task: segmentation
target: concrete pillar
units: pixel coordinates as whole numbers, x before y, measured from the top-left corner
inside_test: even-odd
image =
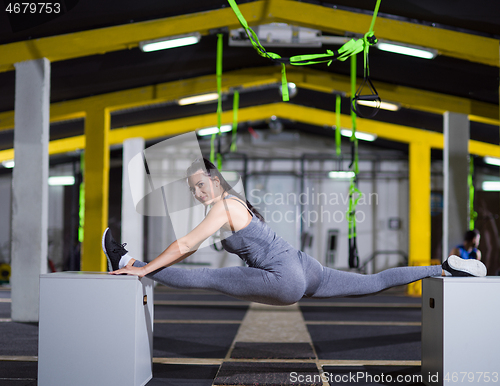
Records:
[[[12,204],[12,272],[11,276],[12,294],[11,316],[13,320],[23,322],[38,322],[39,286],[39,275],[47,272],[48,226],[48,171],[49,159],[48,155],[50,91],[50,63],[46,58],[42,59],[16,63],[14,148],[15,152],[15,163],[12,186],[13,197]]]
[[[463,241],[463,235],[468,228],[469,220],[469,191],[468,187],[469,155],[468,145],[470,136],[469,131],[470,129],[468,116],[464,114],[446,112],[444,115],[444,130],[443,176],[444,180],[443,215],[443,259],[447,258],[451,248]]]
[[[143,151],[145,143],[143,138],[133,138],[124,141],[123,146],[122,200],[121,235],[121,242],[127,242],[126,248],[133,257],[144,262],[144,237],[143,233],[144,216],[136,211],[131,190],[130,183],[128,166],[131,159],[139,153]],[[144,196],[144,182],[145,180],[144,169],[139,170],[135,169],[133,178],[134,190],[137,195]],[[144,175],[139,175],[141,173]]]

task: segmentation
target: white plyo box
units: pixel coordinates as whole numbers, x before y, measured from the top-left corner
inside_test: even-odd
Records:
[[[153,280],[123,275],[111,275],[99,272],[63,272],[40,275],[39,343],[38,352],[38,386],[70,385],[75,386],[108,386],[112,385],[133,386],[145,385],[152,377],[153,327]]]
[[[450,385],[481,385],[500,384],[500,277],[494,276],[480,277],[436,277],[423,279],[422,288],[422,362],[421,371],[424,384],[433,386]]]

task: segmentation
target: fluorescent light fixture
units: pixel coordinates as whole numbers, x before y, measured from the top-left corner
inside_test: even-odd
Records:
[[[191,34],[181,35],[141,42],[139,44],[139,48],[144,52],[149,52],[167,49],[196,44],[200,41],[201,35],[198,33]]]
[[[500,160],[499,158],[491,157],[484,157],[484,162],[487,164],[498,166],[500,166]]]
[[[361,100],[357,100],[356,103],[360,105],[376,108],[379,107],[380,109],[392,111],[398,111],[400,108],[400,106],[396,104],[382,101],[381,102],[371,101]]]
[[[210,128],[206,128],[198,130],[197,133],[200,136],[206,136],[208,135],[217,134],[219,131],[217,127],[208,127]],[[228,132],[232,130],[232,125],[222,125],[220,131],[223,132]]]
[[[14,160],[8,160],[6,161],[2,161],[2,166],[5,168],[13,168],[15,164]]]
[[[328,173],[328,177],[334,179],[349,179],[355,176],[355,173],[352,171],[332,171]]]
[[[378,137],[376,135],[362,132],[356,131],[355,136],[358,140],[373,141]],[[344,129],[340,129],[342,130],[340,132],[342,136],[351,137],[352,135],[352,130]]]
[[[183,98],[178,101],[178,104],[182,106],[192,104],[206,102],[216,100],[218,99],[218,93],[210,93],[206,94],[203,94],[189,97]]]
[[[398,43],[386,42],[380,42],[375,45],[379,50],[411,56],[427,59],[434,59],[437,55],[437,50],[426,48],[406,45]]]
[[[482,184],[482,190],[485,191],[500,191],[500,181],[484,181]]]
[[[74,176],[53,176],[48,178],[48,184],[51,186],[60,186],[73,185],[75,184],[75,180]]]

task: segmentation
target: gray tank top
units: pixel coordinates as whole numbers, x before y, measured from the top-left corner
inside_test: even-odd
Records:
[[[267,261],[277,255],[293,248],[290,244],[277,235],[267,224],[263,222],[248,209],[239,199],[234,199],[247,208],[252,217],[250,223],[244,228],[234,232],[221,229],[223,238],[221,242],[225,250],[231,253],[238,255],[248,266],[253,267],[263,268],[267,265]],[[224,199],[235,197],[234,195],[227,195]]]

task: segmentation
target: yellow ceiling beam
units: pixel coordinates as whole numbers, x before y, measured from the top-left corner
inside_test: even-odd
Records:
[[[378,16],[373,30],[378,39],[384,39],[436,49],[438,50],[439,54],[498,67],[499,63],[499,40],[491,38],[474,35],[386,18]],[[273,17],[277,21],[306,26],[328,32],[337,33],[352,32],[364,35],[369,29],[372,17],[371,15],[357,13],[315,5],[310,3],[285,0],[271,0],[267,12],[269,18]]]
[[[13,63],[37,59],[45,57],[53,62],[129,49],[137,47],[140,41],[149,40],[198,31],[205,34],[211,29],[215,29],[227,26],[234,28],[240,26],[232,10],[228,8],[148,21],[91,30],[12,43],[0,46],[0,72],[14,70]],[[249,22],[260,21],[265,4],[262,0],[241,5],[242,11]]]
[[[164,83],[156,85],[115,92],[79,99],[50,104],[50,121],[54,122],[80,118],[84,118],[87,112],[97,107],[109,108],[111,112],[178,100],[183,97],[217,91],[216,75],[208,75],[195,78]],[[280,72],[273,67],[266,67],[267,71],[255,71],[251,69],[240,70],[224,73],[222,81],[222,92],[228,92],[233,88],[243,88],[256,87],[279,82],[281,78]],[[0,112],[0,130],[14,129],[14,111]]]
[[[0,72],[14,70],[13,63],[46,57],[52,62],[100,54],[137,47],[140,41],[148,40],[198,31],[205,35],[210,30],[224,27],[235,28],[240,25],[232,10],[228,8],[220,9],[161,19],[54,36],[0,45]],[[376,37],[438,49],[443,55],[499,67],[499,40],[379,17],[375,26]],[[241,4],[240,9],[250,25],[279,21],[316,28],[328,32],[340,33],[351,32],[363,34],[367,32],[371,21],[371,16],[302,2],[287,0],[267,0]]]
[[[498,105],[484,102],[476,101],[466,98],[406,87],[383,82],[373,81],[382,100],[399,103],[402,107],[437,114],[442,114],[447,111],[465,114],[469,115],[469,120],[495,125],[500,125]],[[293,67],[287,70],[287,79],[300,87],[326,93],[341,92],[349,96],[351,92],[350,80],[349,76],[304,68]],[[359,86],[360,80],[357,81]]]
[[[358,131],[374,134],[381,138],[402,143],[411,143],[416,142],[423,143],[432,148],[439,149],[443,149],[444,145],[444,141],[443,134],[441,133],[418,129],[405,126],[376,121],[368,119],[357,118],[357,127]],[[334,125],[335,119],[335,113],[330,111],[321,110],[309,107],[294,105],[283,103],[277,103],[275,115],[279,117],[318,126],[330,125]],[[491,156],[500,158],[500,146],[481,142],[473,140],[469,140],[469,153],[480,156]],[[347,128],[351,127],[350,115],[341,115],[341,126]]]
[[[208,75],[195,78],[164,83],[156,85],[115,92],[74,100],[50,104],[51,122],[61,121],[85,117],[85,111],[89,111],[97,107],[106,108],[114,111],[178,100],[182,97],[216,91],[216,75]],[[500,126],[498,115],[498,105],[427,91],[380,82],[374,82],[380,95],[383,100],[400,103],[404,107],[417,110],[439,114],[449,111],[469,115],[469,120]],[[348,76],[300,67],[292,67],[287,70],[288,80],[295,83],[300,87],[326,93],[341,92],[350,95],[350,80]],[[222,80],[222,92],[228,92],[235,88],[248,88],[262,86],[281,82],[281,73],[279,67],[271,66],[238,70],[224,73]],[[14,125],[14,111],[0,112],[0,130],[12,129]]]
[[[181,134],[203,128],[217,126],[217,114],[215,113],[201,115],[177,119],[134,126],[128,128],[111,130],[110,135],[110,144],[121,144],[126,139],[136,137],[141,137],[146,140]],[[267,119],[276,114],[276,107],[281,104],[270,104],[238,109],[238,121],[243,122],[250,120],[260,120]],[[233,110],[223,112],[221,119],[222,124],[231,124],[233,119]]]
[[[110,130],[109,135],[109,145],[119,145],[126,139],[136,137],[142,137],[148,140],[176,135],[206,127],[217,125],[217,113],[201,115],[134,126],[127,128]],[[265,120],[274,115],[282,118],[322,127],[326,125],[331,127],[336,121],[334,112],[280,102],[272,104],[243,108],[238,113],[240,122],[251,120]],[[403,143],[423,143],[432,148],[443,149],[443,134],[399,125],[358,118],[357,122],[359,131],[375,134],[380,138]],[[49,155],[69,152],[85,148],[85,136],[76,136],[74,137],[49,142]],[[469,140],[469,153],[483,157],[488,156],[500,158],[500,146]],[[14,158],[14,149],[0,150],[0,161],[10,160]],[[222,124],[228,124],[232,122],[232,111],[227,111],[222,114]],[[341,115],[341,127],[350,127],[351,119],[349,115]]]

